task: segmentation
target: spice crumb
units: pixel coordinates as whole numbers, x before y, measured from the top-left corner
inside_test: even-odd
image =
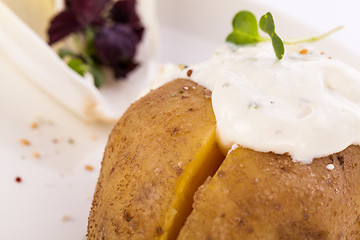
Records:
[[[75,141],[73,140],[75,139],[69,138],[68,140],[69,144],[74,144]]]
[[[36,151],[33,151],[32,153],[33,157],[38,158],[40,158],[40,154]]]
[[[61,219],[63,222],[66,222],[70,220],[70,217],[67,215],[63,215]]]
[[[299,53],[304,55],[308,53],[308,50],[306,49],[301,49],[303,50],[299,51]]]
[[[187,68],[187,66],[183,64],[179,64],[178,66],[180,70],[183,70]]]
[[[15,178],[15,180],[17,183],[21,183],[22,182],[22,178],[18,176],[18,177]]]
[[[52,141],[52,143],[57,144],[58,143],[58,139],[57,138],[53,138]]]
[[[32,130],[33,129],[37,129],[38,128],[38,124],[35,122],[34,121],[31,125]]]
[[[91,165],[85,165],[85,170],[89,171],[93,171],[94,169],[95,168]]]
[[[193,72],[194,71],[190,69],[190,70],[187,71],[187,76],[190,77],[191,77],[191,76]]]
[[[20,143],[27,146],[30,145],[30,141],[29,141],[26,139],[22,139],[24,138],[20,139]]]

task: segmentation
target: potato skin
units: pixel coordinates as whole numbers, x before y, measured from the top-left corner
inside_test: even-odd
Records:
[[[228,155],[214,177],[209,179],[198,191],[195,196],[194,209],[181,231],[178,239],[323,239],[360,239],[360,146],[351,146],[341,152],[327,157],[314,160],[312,164],[306,165],[293,162],[289,156],[270,153],[262,153],[239,147]],[[326,170],[326,165],[332,163],[335,167],[332,171]]]
[[[169,209],[175,190],[175,182],[189,163],[194,160],[195,156],[208,136],[215,131],[216,124],[211,105],[210,92],[192,81],[183,79],[178,79],[159,88],[132,104],[114,128],[109,138],[105,151],[100,174],[93,201],[88,226],[88,239],[151,239],[162,235],[163,231],[161,227],[162,221]]]

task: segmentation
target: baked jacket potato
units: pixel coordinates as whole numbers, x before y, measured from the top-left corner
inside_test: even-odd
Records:
[[[177,79],[150,93],[133,104],[129,108],[113,129],[106,148],[89,218],[87,239],[257,239],[360,239],[360,148],[352,145],[343,151],[324,158],[316,159],[309,166],[293,162],[289,156],[270,153],[262,153],[239,147],[223,156],[216,143],[216,123],[211,104],[211,92],[190,80]],[[332,171],[326,170],[326,165],[332,163],[335,167]]]

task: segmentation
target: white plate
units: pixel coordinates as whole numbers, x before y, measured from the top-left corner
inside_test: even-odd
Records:
[[[4,73],[0,72],[1,85],[0,92],[0,157],[0,189],[1,193],[0,204],[0,239],[9,239],[13,240],[32,239],[40,240],[44,239],[85,239],[87,218],[104,148],[112,125],[86,124],[59,105],[28,81],[12,79],[4,79]],[[342,59],[360,70],[360,50],[356,11],[360,6],[354,1],[344,0],[339,7],[337,1],[316,1],[305,0],[297,5],[291,1],[279,0],[268,3],[264,0],[251,1],[221,0],[185,0],[181,1],[171,0],[158,0],[158,9],[160,25],[160,48],[159,60],[180,63],[192,63],[204,60],[209,57],[217,46],[223,43],[225,37],[231,28],[231,19],[238,10],[246,9],[254,12],[258,17],[268,11],[273,12],[279,36],[288,37],[302,37],[321,33],[339,25],[346,25],[343,30],[316,45],[333,57]],[[30,145],[26,146],[20,143],[21,138],[30,140]],[[0,61],[0,66],[11,68],[9,64]],[[85,170],[86,164],[94,167],[93,171]],[[22,178],[21,184],[14,181],[17,176]],[[39,127],[34,130],[31,126],[35,121]],[[33,151],[39,152],[40,157],[33,157]]]

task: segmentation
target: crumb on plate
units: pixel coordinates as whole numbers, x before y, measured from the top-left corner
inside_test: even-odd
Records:
[[[308,50],[307,49],[303,49],[299,51],[299,53],[304,55],[308,53]]]
[[[20,141],[20,143],[26,146],[30,145],[30,141],[26,139],[22,138],[18,141]]]
[[[40,158],[40,156],[39,152],[35,151],[33,151],[32,154],[32,156],[36,158]]]
[[[91,165],[85,165],[85,170],[89,171],[93,171],[94,169],[95,168]]]
[[[70,216],[66,215],[63,215],[61,219],[64,223],[65,222],[70,221]]]
[[[15,178],[15,180],[17,183],[21,183],[22,182],[22,178],[18,176]]]
[[[38,124],[36,122],[32,122],[34,123],[31,123],[31,128],[33,129],[37,129],[38,128]]]

